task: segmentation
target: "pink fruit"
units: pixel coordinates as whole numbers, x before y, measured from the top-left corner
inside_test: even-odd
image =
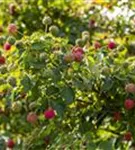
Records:
[[[5,64],[5,57],[1,56],[0,57],[0,64]]]
[[[121,120],[121,116],[120,112],[114,112],[113,116],[113,120],[116,121],[117,121]]]
[[[110,49],[114,49],[116,46],[115,42],[111,41],[108,43],[108,48]]]
[[[94,45],[95,49],[97,49],[101,48],[101,44],[99,42],[95,42]]]
[[[7,42],[4,44],[4,48],[3,46],[4,50],[6,50],[7,51],[11,49],[11,45]]]
[[[125,87],[125,91],[131,93],[135,93],[135,84],[131,83],[127,84]]]
[[[128,99],[126,101],[125,99],[124,105],[127,110],[129,110],[133,108],[134,108],[135,104],[135,102],[133,100],[129,99]]]
[[[12,149],[15,145],[14,141],[11,139],[9,139],[7,143],[7,147]]]
[[[126,132],[124,135],[124,140],[129,141],[132,139],[132,133],[130,132]]]
[[[71,52],[71,54],[68,54],[64,56],[64,61],[68,63],[73,62],[74,58],[74,56]]]
[[[46,111],[45,109],[44,115],[46,119],[51,119],[55,117],[56,115],[54,109],[50,108],[49,107]]]
[[[14,24],[9,24],[8,28],[8,32],[12,34],[16,34],[17,32],[17,26]]]
[[[28,122],[33,124],[36,123],[38,118],[35,112],[30,112],[27,116],[27,120]]]
[[[82,48],[80,47],[75,47],[77,48],[73,49],[72,53],[74,57],[74,60],[78,62],[81,62],[83,58],[84,54],[84,52]]]

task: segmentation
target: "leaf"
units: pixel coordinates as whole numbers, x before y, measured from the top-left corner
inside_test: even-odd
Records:
[[[32,84],[30,79],[26,74],[22,80],[21,79],[21,84],[22,84],[25,92],[29,91],[32,87]]]
[[[38,51],[43,50],[45,46],[44,43],[38,42],[34,43],[33,43],[31,47],[32,50],[37,50]]]
[[[64,98],[68,104],[72,103],[75,97],[75,94],[72,88],[70,87],[64,87],[61,93],[62,98]]]

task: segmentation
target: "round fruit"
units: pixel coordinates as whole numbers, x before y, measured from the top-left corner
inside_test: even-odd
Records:
[[[7,143],[7,147],[12,149],[15,145],[14,141],[11,139],[9,139]]]
[[[135,93],[135,84],[131,83],[127,84],[125,87],[125,91],[131,93]]]
[[[44,111],[44,115],[46,119],[53,119],[56,115],[54,109],[50,108],[48,108],[48,109]]]
[[[11,3],[9,6],[9,13],[12,15],[14,15],[16,10],[14,9],[16,9],[15,5]]]
[[[5,57],[4,56],[0,56],[0,64],[5,64]]]
[[[31,102],[29,105],[29,109],[32,110],[36,108],[37,104],[36,102]]]
[[[126,132],[124,135],[124,140],[129,141],[132,139],[132,133],[130,132]]]
[[[83,31],[82,34],[82,38],[86,35],[90,36],[89,31]]]
[[[74,60],[77,62],[81,62],[82,61],[84,52],[82,48],[80,47],[76,47],[78,48],[73,49],[72,53],[74,57]]]
[[[9,24],[8,28],[8,32],[11,34],[16,34],[17,32],[17,26],[14,24]]]
[[[44,25],[50,25],[52,23],[52,19],[48,16],[46,16],[42,19],[44,20],[42,21]]]
[[[4,50],[6,50],[7,51],[11,49],[11,45],[7,42],[4,44],[4,48],[3,46]]]
[[[89,35],[84,35],[82,38],[84,44],[86,44],[87,41],[89,41],[90,37]]]
[[[57,36],[59,32],[59,28],[57,26],[53,25],[51,27],[50,25],[49,31],[50,31],[52,35]]]
[[[14,77],[10,77],[8,78],[8,82],[11,86],[15,87],[13,86],[16,86],[16,78]]]
[[[101,44],[99,42],[95,42],[94,45],[95,49],[97,49],[101,48]]]
[[[116,46],[115,42],[111,41],[108,43],[108,48],[110,49],[114,49]]]
[[[114,112],[113,116],[113,120],[116,121],[122,120],[121,119],[121,113],[119,112]]]
[[[84,45],[84,41],[81,39],[77,39],[75,42],[77,46],[79,46],[83,47]]]
[[[4,36],[0,36],[0,45],[4,45],[4,44],[6,41],[6,37]]]
[[[37,121],[38,117],[35,112],[30,112],[27,116],[27,121],[30,123],[35,124]]]
[[[13,36],[9,36],[11,37],[8,37],[7,42],[12,45],[16,42],[16,40]]]
[[[22,109],[22,103],[19,101],[15,101],[17,102],[13,102],[12,105],[12,111],[16,112],[20,112]]]
[[[3,74],[7,73],[7,67],[4,65],[0,67],[0,71],[2,75]]]
[[[125,100],[125,101],[124,105],[127,110],[133,109],[135,105],[135,102],[133,100],[129,99]]]

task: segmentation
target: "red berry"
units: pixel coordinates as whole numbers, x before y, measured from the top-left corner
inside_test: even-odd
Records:
[[[135,93],[135,84],[131,83],[127,84],[125,87],[125,91],[131,93]]]
[[[30,112],[27,116],[27,120],[28,122],[33,124],[37,122],[38,117],[37,117],[36,113],[32,112]]]
[[[111,41],[108,43],[108,48],[110,49],[114,49],[116,46],[115,42]]]
[[[130,132],[126,132],[124,135],[124,140],[129,141],[132,139],[132,133]]]
[[[8,32],[12,34],[18,33],[17,32],[17,26],[14,24],[9,24],[8,28]]]
[[[135,102],[133,100],[129,99],[125,100],[125,101],[124,105],[127,110],[129,110],[133,108],[134,108],[135,104]]]
[[[44,115],[46,119],[51,119],[55,117],[56,115],[54,109],[50,108],[49,107],[46,111],[45,109]]]
[[[11,46],[7,41],[4,45],[4,50],[8,51],[9,50],[11,49]]]
[[[73,49],[72,53],[74,57],[74,59],[75,61],[80,62],[82,61],[84,52],[82,48],[81,47],[77,47]]]
[[[101,44],[99,42],[95,42],[94,45],[95,49],[97,49],[101,48]]]
[[[9,139],[7,143],[7,147],[9,148],[13,148],[15,145],[14,141],[11,139]]]
[[[95,20],[91,19],[89,22],[89,28],[91,28],[95,27]]]
[[[114,121],[119,121],[121,118],[121,116],[120,112],[114,112],[113,117]]]
[[[0,64],[5,64],[5,57],[1,56],[0,57]]]

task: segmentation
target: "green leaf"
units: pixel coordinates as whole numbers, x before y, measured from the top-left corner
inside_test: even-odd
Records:
[[[45,46],[44,43],[40,42],[36,42],[32,44],[31,49],[33,50],[37,50],[38,51],[43,50]]]
[[[26,74],[23,79],[22,78],[21,83],[23,87],[25,92],[29,91],[32,87],[32,84],[30,79]]]
[[[64,98],[68,104],[72,103],[75,97],[75,94],[72,88],[70,87],[64,87],[61,93],[62,98]]]

